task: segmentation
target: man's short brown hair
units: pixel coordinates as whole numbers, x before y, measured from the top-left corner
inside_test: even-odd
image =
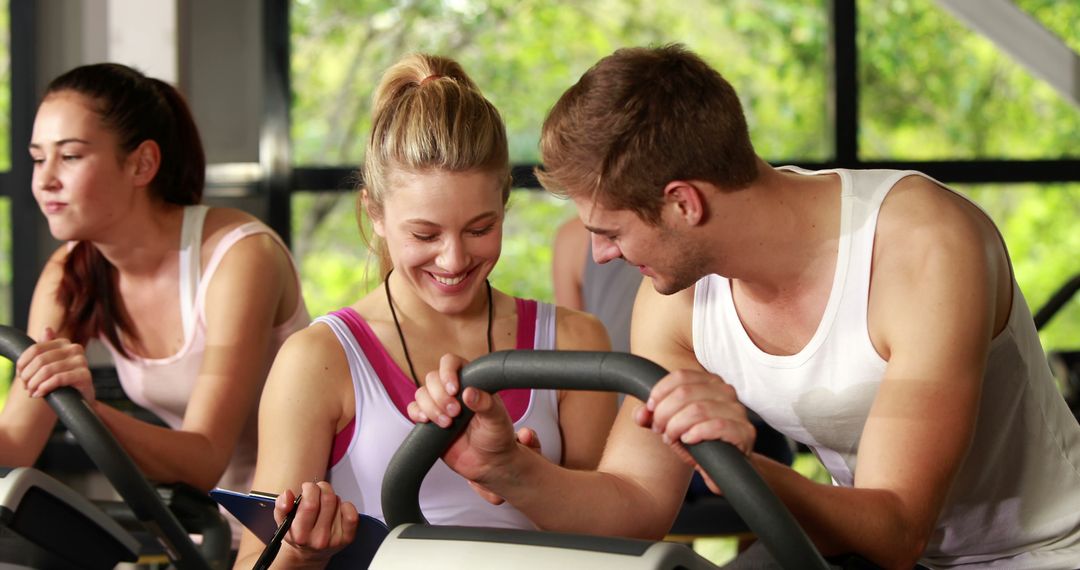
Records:
[[[543,166],[535,173],[544,187],[555,194],[571,197],[590,196],[605,208],[632,210],[649,223],[658,223],[663,199],[662,189],[672,180],[697,180],[711,183],[723,189],[742,189],[757,177],[757,162],[741,105],[733,87],[698,56],[677,44],[653,48],[623,48],[599,61],[562,95],[543,124],[540,147]]]

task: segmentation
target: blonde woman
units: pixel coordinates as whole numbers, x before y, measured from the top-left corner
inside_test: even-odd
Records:
[[[254,489],[280,493],[275,514],[279,522],[290,509],[297,493],[303,493],[296,516],[275,564],[280,567],[321,566],[354,539],[358,512],[382,519],[380,491],[385,465],[413,426],[406,409],[425,380],[435,380],[440,358],[450,353],[470,360],[493,351],[509,349],[607,350],[610,344],[600,322],[584,313],[513,297],[491,287],[487,278],[500,256],[505,207],[510,187],[507,141],[500,115],[456,62],[436,55],[410,55],[386,71],[374,97],[372,131],[364,163],[360,205],[372,221],[385,282],[353,304],[322,317],[287,341],[272,368],[260,410],[260,446]],[[616,410],[613,394],[535,390],[511,390],[500,394],[522,439],[554,463],[577,469],[595,468]],[[514,508],[487,493],[483,496],[439,461],[419,492],[421,507],[430,522],[532,529],[532,523]],[[250,568],[262,547],[255,535],[245,534],[236,568]]]

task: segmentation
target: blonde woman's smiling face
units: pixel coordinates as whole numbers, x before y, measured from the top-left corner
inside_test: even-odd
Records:
[[[486,299],[486,280],[501,254],[502,230],[505,208],[502,198],[503,176],[483,171],[449,172],[436,170],[421,173],[395,172],[391,178],[390,190],[383,203],[381,218],[373,221],[374,230],[385,242],[397,278],[404,278],[422,300],[435,309],[446,314],[459,314],[474,306],[477,299]]]

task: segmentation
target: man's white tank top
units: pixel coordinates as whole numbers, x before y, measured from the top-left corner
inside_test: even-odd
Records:
[[[954,482],[921,563],[934,569],[965,565],[1008,568],[1080,568],[1080,427],[1068,409],[1053,380],[1026,302],[1014,281],[1011,312],[1005,329],[991,341],[974,438]],[[879,209],[886,195],[900,178],[922,174],[910,171],[868,170],[827,170],[816,172],[787,167],[790,171],[808,175],[834,173],[842,180],[841,229],[833,287],[822,318],[811,340],[797,354],[782,356],[766,354],[748,336],[735,310],[729,280],[714,274],[701,279],[696,285],[693,324],[694,351],[701,364],[736,388],[739,399],[776,429],[813,450],[839,486],[853,486],[860,437],[887,365],[873,347],[867,327],[867,311],[873,246]]]
[[[328,478],[340,497],[353,503],[360,512],[384,521],[381,500],[381,487],[386,466],[414,425],[404,409],[414,398],[415,385],[393,360],[365,321],[353,309],[345,308],[314,320],[331,328],[344,348],[352,376],[356,406],[354,419],[335,437]],[[442,524],[531,529],[536,528],[520,511],[506,503],[496,506],[479,497],[464,479],[439,459],[422,482],[419,497],[421,509],[430,524]],[[557,392],[550,390],[506,390],[499,393],[510,413],[515,429],[530,427],[539,435],[543,455],[557,464],[561,461],[562,449]],[[555,309],[552,305],[517,299],[517,349],[553,350],[555,345]]]

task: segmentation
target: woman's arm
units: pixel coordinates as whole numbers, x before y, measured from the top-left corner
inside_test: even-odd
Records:
[[[324,567],[329,556],[352,541],[358,520],[356,508],[350,503],[340,501],[324,481],[334,436],[353,415],[353,395],[347,360],[333,333],[325,325],[314,325],[291,336],[279,352],[267,381],[259,411],[259,447],[253,489],[279,494],[275,515],[279,523],[289,509],[296,492],[303,492],[303,497],[289,534],[275,562],[274,568]],[[244,531],[235,568],[246,570],[252,567],[263,548],[261,541],[250,532]]]
[[[26,352],[16,365],[16,375],[11,385],[4,408],[0,414],[0,464],[8,466],[30,466],[36,461],[47,441],[57,418],[43,398],[33,398],[27,390],[22,371],[41,349],[36,345]],[[39,342],[46,340],[46,329],[63,334],[59,329],[63,314],[56,300],[56,293],[63,271],[63,261],[67,252],[67,246],[61,246],[52,254],[37,282],[31,302],[28,321],[28,336]],[[84,377],[77,377],[72,383],[80,391],[92,390],[88,368]],[[65,357],[77,359],[83,348],[78,347]],[[37,372],[37,366],[27,374],[28,378]],[[85,357],[82,366],[85,370]]]

